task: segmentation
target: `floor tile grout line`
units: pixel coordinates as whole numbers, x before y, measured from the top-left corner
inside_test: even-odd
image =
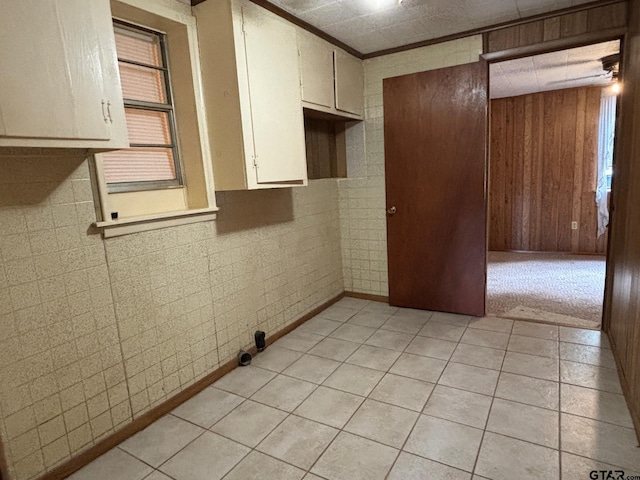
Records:
[[[236,406],[224,416],[210,427],[208,428],[204,428],[204,432],[199,435],[173,455],[168,458],[162,463],[158,467],[158,469],[187,448],[187,447],[193,443],[199,438],[203,436],[206,432],[213,433],[222,437],[227,438],[217,432],[214,432],[210,429],[229,415],[236,410],[250,399],[246,397],[242,397],[244,400]],[[236,443],[245,447],[250,448],[250,451],[245,455],[230,469],[228,473],[232,470],[245,458],[254,449],[234,440],[228,439]],[[272,380],[278,376],[276,375],[261,387],[257,389],[255,393],[262,388],[272,381]],[[277,424],[274,428],[275,429],[288,417],[284,417],[282,421]],[[171,415],[181,420],[186,421],[180,417],[173,415],[171,412],[167,415]],[[234,393],[232,392],[226,392],[229,393]]]
[[[367,399],[370,399],[370,396],[375,390],[380,383],[390,371],[408,347],[418,335],[414,334],[412,339],[408,343],[405,347],[400,353],[394,362],[384,371],[382,376],[376,384],[370,391],[359,406],[353,413],[340,430],[340,432],[345,432],[344,427],[346,427],[354,416],[355,416]],[[412,432],[415,425],[421,416],[423,411],[419,411],[413,426],[403,444],[400,449],[396,449],[398,452],[395,457],[394,461],[390,467],[385,478],[389,475],[398,459],[402,450],[406,444],[406,443]],[[309,471],[313,468],[322,457],[339,434],[339,432],[332,442],[330,442],[324,450],[316,460],[313,465]],[[372,439],[355,434],[347,431],[347,433],[358,436],[367,440],[384,445],[391,448],[395,448]],[[432,394],[436,384],[434,384],[434,387],[427,398],[427,401],[425,401],[425,406],[428,401],[428,399]],[[343,365],[349,359],[351,355],[345,359],[342,363]],[[431,314],[425,323],[425,324],[431,319]],[[373,345],[368,345],[378,348],[385,348]],[[390,405],[395,406],[399,408],[403,408],[395,405],[389,404]],[[382,328],[378,327],[377,332]],[[361,346],[366,344],[363,342]],[[330,386],[325,388],[331,388]],[[378,401],[374,399],[370,400]],[[390,315],[392,316],[388,318],[390,318],[394,315]],[[392,351],[397,351],[396,349]],[[410,378],[409,376],[405,378]],[[431,383],[430,381],[426,383]],[[407,409],[405,410],[412,411]]]
[[[138,461],[148,466],[154,470],[154,471],[159,469],[158,468],[152,465],[146,461],[140,458],[126,450],[120,447],[121,444],[120,444],[113,448],[119,450]],[[148,474],[147,477],[149,476]]]
[[[347,421],[345,422],[341,428],[337,429],[339,431],[338,432],[334,437],[326,446],[320,454],[306,472],[305,476],[310,473],[313,468],[326,452],[340,434],[340,433],[344,432],[344,428],[358,411],[364,403],[366,401],[367,397],[360,397],[365,399],[359,404],[359,405],[354,411]],[[334,372],[338,369],[343,365],[345,365],[346,360],[348,360],[353,353],[353,351],[349,356],[340,362],[340,366],[339,364],[334,371]],[[307,420],[313,421],[315,420],[308,419],[299,415],[295,414],[295,408],[294,411],[289,415],[293,415],[301,417],[299,418],[304,418]],[[358,311],[358,312],[347,319],[347,321],[362,311],[362,310]],[[320,386],[324,386],[326,388],[332,388],[322,385],[318,385],[318,387],[313,391],[315,392]],[[386,373],[386,371],[381,378],[377,383],[376,386],[382,379]],[[265,440],[273,431],[272,430],[265,438],[264,436]],[[308,351],[315,347],[311,347],[306,353],[308,353]],[[361,346],[364,345],[364,342],[359,345]],[[375,385],[374,387],[371,391],[375,390]],[[346,325],[346,321],[342,323]],[[339,391],[341,390],[334,389],[333,390]],[[345,433],[350,433],[353,435],[350,431]],[[298,406],[302,405],[303,401]],[[332,428],[336,428],[337,427],[331,426]],[[326,336],[325,338],[331,338],[327,336]],[[370,439],[366,440],[372,441],[374,441]],[[320,422],[316,422],[321,424],[323,424]],[[321,358],[326,358],[324,357],[318,357]],[[363,438],[367,438],[365,437],[360,437]],[[330,374],[329,376],[326,378],[329,378]],[[325,378],[325,380],[323,382],[327,380]],[[259,446],[260,444],[256,445]],[[339,328],[341,327],[336,327]],[[356,342],[351,342],[354,343]],[[351,392],[346,392],[349,393]]]
[[[482,429],[482,433],[476,456],[472,470],[472,479],[475,474],[480,455],[489,424],[489,420],[491,416],[495,400],[500,377],[499,375],[495,385],[491,401],[485,422],[484,428]],[[515,323],[513,321],[509,335],[509,341],[510,343],[511,336]],[[500,372],[502,371],[506,357],[506,351],[504,358],[503,356]]]
[[[380,383],[385,377],[387,375],[392,373],[390,371],[397,362],[400,357],[403,353],[409,353],[410,355],[410,352],[406,352],[406,350],[411,343],[415,340],[416,337],[420,336],[424,337],[423,335],[419,335],[419,332],[423,329],[420,329],[417,334],[407,333],[409,332],[398,331],[398,333],[405,333],[409,335],[413,335],[412,339],[406,347],[400,353],[400,354],[396,360],[392,363],[390,367],[385,370],[373,369],[370,370],[374,370],[382,372],[382,376],[378,382],[376,384],[369,392],[365,397],[360,397],[365,399],[363,401],[360,405],[345,424],[344,425],[342,429],[339,429],[339,432],[344,431],[344,426],[345,426],[350,422],[353,417],[362,406],[367,399],[369,399],[373,400],[399,408],[401,408],[410,412],[417,412],[416,410],[407,409],[406,407],[402,407],[398,405],[393,404],[386,402],[371,398],[371,395],[375,390]],[[431,397],[433,393],[433,391],[439,383],[440,379],[441,378],[444,371],[450,362],[455,363],[460,363],[458,362],[453,362],[451,361],[451,357],[450,355],[449,360],[440,359],[438,360],[446,361],[445,366],[440,374],[436,383],[429,382],[411,377],[406,377],[402,375],[398,374],[393,374],[400,376],[404,378],[408,378],[429,384],[433,384],[434,386],[428,397],[426,402],[421,411],[418,412],[418,414],[416,421],[409,434],[405,440],[401,449],[401,451],[404,451],[404,447],[415,427],[415,425],[421,416],[426,414],[423,413],[425,407]],[[264,369],[272,372],[276,374],[276,375],[252,394],[253,395],[265,387],[279,375],[287,376],[289,378],[297,378],[295,377],[291,377],[284,374],[283,375],[283,371],[294,363],[300,359],[297,359],[288,366],[286,367],[281,371],[280,372],[276,371],[273,371],[268,369]],[[304,400],[298,404],[298,406],[302,403],[318,389],[321,385],[334,390],[341,391],[341,390],[334,388],[330,387],[303,379],[297,379],[303,381],[310,383],[315,386],[315,387]],[[285,411],[287,414],[280,423],[273,428],[263,439],[268,437],[273,431],[279,427],[282,422],[283,422],[292,415],[299,416],[291,412]],[[165,464],[169,459],[176,455],[183,450],[191,443],[202,436],[206,431],[210,431],[209,429],[205,429],[202,433],[195,438],[184,447],[171,457],[161,464],[159,465],[161,466]],[[374,442],[383,445],[385,445],[392,448],[396,448],[377,441],[360,435],[349,432],[346,432]],[[245,403],[246,401],[250,399],[255,402],[255,401],[249,397],[242,397],[243,401],[228,413],[225,417],[241,405]],[[346,364],[347,360],[354,354],[352,353],[345,359],[341,361],[339,366],[336,367],[336,369],[340,367],[341,365]],[[498,382],[496,382],[496,387],[494,387],[494,391],[492,397],[492,404],[493,406],[493,401],[496,397],[495,394],[496,394]],[[501,368],[499,371],[501,374],[503,371],[504,362],[506,355],[507,350],[502,350],[505,351],[505,357],[503,357]],[[146,464],[146,462],[145,462],[126,451],[127,450],[119,449],[125,452],[129,455],[141,461]],[[569,415],[579,416],[577,417],[587,418],[596,421],[601,422],[603,421],[601,420],[596,419],[592,419],[589,417],[583,417],[579,415],[571,414]],[[376,329],[376,331],[383,330],[388,331],[390,330],[384,329],[383,328],[384,324],[382,325]],[[310,349],[314,347],[312,347],[305,352],[296,352],[302,354],[301,356],[306,354],[313,355],[308,353]],[[483,330],[496,333],[506,333],[504,332],[496,332],[491,330],[481,329],[477,329],[479,330]],[[361,342],[360,341],[358,349],[362,346],[367,345],[363,342]],[[554,382],[558,384],[558,388],[560,388],[561,384],[565,382],[557,381],[559,382]],[[603,368],[607,368],[606,367],[602,367],[597,365],[587,364],[585,362],[585,365],[590,365]],[[189,421],[181,418],[176,415],[174,415],[175,417],[187,422]],[[459,340],[456,345],[463,344],[467,344]],[[476,346],[488,348],[492,348],[493,347],[488,347],[481,345],[473,345]],[[532,443],[536,445],[539,445],[525,440],[518,439],[518,440],[527,442],[528,443]],[[160,471],[159,468],[156,468],[152,466],[151,467],[155,471]],[[329,338],[329,335],[320,335],[318,336],[322,336],[325,338]],[[369,345],[375,348],[381,348],[385,349],[384,347],[381,347]],[[488,414],[487,421],[485,425],[485,432],[486,430],[486,425],[487,423],[488,424],[489,415]],[[256,450],[257,445],[256,447],[251,448],[250,452]],[[226,474],[225,475],[225,476],[234,469],[237,465],[237,464]],[[431,316],[425,323],[425,325],[431,320]],[[560,361],[558,361],[558,370],[560,370]],[[268,406],[272,408],[277,408],[266,404],[262,404]],[[354,313],[350,318],[351,318],[357,314],[358,312]],[[558,341],[558,350],[560,347],[560,343],[562,343]],[[611,424],[621,427],[625,427],[617,424]],[[394,316],[392,314],[391,317],[387,317],[387,321],[392,317]],[[468,328],[472,327],[469,326],[465,327],[465,332]],[[239,443],[234,440],[230,439],[228,439],[236,443]],[[591,390],[601,391],[603,390],[595,389]],[[301,468],[291,464],[289,464],[297,468]],[[610,393],[615,394],[615,393],[605,391],[606,393]],[[558,450],[559,451],[561,451],[560,444]],[[437,357],[426,357],[429,358],[436,358],[437,360]],[[199,425],[196,425],[200,428],[204,428]],[[323,452],[318,459],[324,454],[324,450]],[[356,343],[358,342],[349,341],[352,343]],[[334,437],[334,441],[335,439],[339,433]],[[542,447],[549,448],[551,447],[545,446]],[[593,346],[591,345],[583,345],[585,346]],[[211,428],[216,425],[215,424],[210,427]],[[347,321],[341,323],[343,323],[343,326],[346,322]],[[371,335],[375,334],[375,332],[374,331]],[[576,363],[583,363],[581,362],[573,362]],[[398,457],[399,456],[396,456],[396,462]],[[591,387],[582,387],[584,388],[589,388]],[[522,403],[520,402],[514,401],[517,403]],[[332,442],[333,444],[333,441],[329,443],[329,446]],[[581,345],[583,344],[574,344],[577,345]],[[321,358],[327,358],[325,357],[318,357]],[[365,368],[371,368],[369,367],[362,367]],[[326,378],[322,381],[325,382]],[[396,352],[398,351],[396,350],[392,350]],[[578,385],[577,386],[581,387],[583,386]],[[263,441],[261,439],[261,441],[258,445]],[[571,342],[565,342],[568,343],[573,343]],[[423,355],[417,355],[420,356],[425,356]],[[533,378],[538,378],[536,377],[530,377]],[[458,388],[456,387],[450,387],[453,388]],[[585,458],[590,458],[588,457],[582,457]],[[277,460],[284,461],[280,459],[279,459]],[[335,327],[337,328],[335,329],[339,328],[341,327]],[[394,331],[395,330],[391,330],[389,331]],[[256,402],[257,403],[262,403],[260,402]],[[541,408],[545,408],[543,407],[538,407]],[[609,423],[607,422],[603,422],[604,423]],[[513,327],[512,325],[512,329],[513,331]],[[330,338],[334,338],[336,337],[332,337]],[[430,337],[428,338],[432,338],[434,337]],[[533,337],[531,338],[535,338],[537,337]],[[364,341],[366,342],[368,339]],[[443,340],[445,339],[441,339],[439,340]],[[549,358],[551,357],[547,357],[545,358]],[[347,365],[351,365],[353,364],[349,364]],[[508,373],[510,372],[506,372],[504,373]],[[223,391],[225,390],[219,389]],[[463,390],[465,389],[461,389],[459,390]],[[524,405],[528,405],[530,404],[526,404]],[[559,410],[560,412],[560,408],[559,406]],[[438,418],[440,417],[436,417],[434,418]],[[320,423],[322,422],[318,422],[316,423]],[[510,438],[514,438],[516,437],[512,437]],[[246,458],[246,456],[242,458]],[[444,464],[442,465],[446,465],[448,464]],[[222,419],[218,420],[221,421]],[[340,339],[343,340],[345,339]],[[321,342],[316,342],[319,343]],[[285,348],[287,347],[282,347]],[[261,367],[256,367],[259,368]],[[525,376],[527,375],[522,375]],[[234,392],[229,392],[232,393]],[[352,392],[347,392],[350,393]],[[305,417],[300,417],[303,418]],[[191,423],[193,422],[188,422]],[[195,425],[197,424],[192,424]],[[466,424],[461,424],[464,425]],[[484,437],[484,432],[483,435]],[[275,458],[277,457],[272,457]],[[394,463],[395,465],[395,460]],[[284,462],[287,463],[289,462]],[[315,461],[314,464],[315,466]],[[436,462],[439,463],[441,462]]]
[[[288,376],[281,374],[283,373],[278,373],[268,382],[253,393],[248,399],[253,401],[253,402],[261,404],[289,413],[288,411],[263,402],[261,402],[253,398],[252,397],[281,375],[287,378],[294,379],[298,381],[302,381],[310,384],[314,386],[313,390],[300,402],[298,404],[294,409],[301,404],[314,393],[320,385],[315,383],[293,377]]]
[[[249,449],[249,452],[231,469],[225,474],[223,478],[230,474],[236,466],[250,454],[254,451],[267,456],[291,466],[304,471],[307,473],[309,471],[283,459],[276,457],[266,452],[257,449],[258,447],[290,417],[295,416],[299,418],[305,418],[294,414],[291,412],[283,418],[284,419],[275,426],[257,443],[255,447],[251,447],[221,433],[208,430],[210,432],[226,439],[234,443]]]
[[[229,415],[232,412],[230,412],[211,426],[207,430],[228,440],[250,449],[250,451],[223,476],[223,479],[233,471],[238,465],[242,461],[250,454],[254,451],[263,454],[294,467],[304,471],[305,471],[305,476],[309,471],[301,468],[291,463],[268,454],[257,449],[257,447],[288,419],[290,417],[294,415],[293,411],[289,412],[284,410],[278,409],[278,410],[288,414],[264,436],[260,440],[254,447],[251,447],[242,443],[235,439],[230,438],[221,433],[212,431],[211,429]],[[232,411],[236,409],[247,401],[250,400],[256,403],[276,409],[278,408],[258,402],[250,398],[242,397],[246,399],[232,410]],[[309,395],[298,404],[298,406],[303,403],[318,389],[319,385],[317,385],[309,394]],[[277,377],[277,375],[262,387],[257,390],[254,394]],[[301,418],[305,418],[298,415],[295,415]]]
[[[386,331],[395,331],[398,333],[405,333],[411,335],[423,337],[452,342],[453,343],[469,345],[501,351],[512,352],[544,358],[557,358],[541,355],[538,355],[527,352],[523,352],[515,350],[511,350],[508,348],[502,349],[490,346],[471,343],[462,341],[462,338],[455,342],[453,340],[420,334],[421,329],[417,334],[395,330],[382,329]],[[567,343],[580,346],[599,348],[602,350],[607,350],[607,349],[596,346],[570,342],[559,340],[561,339],[549,339],[524,335],[509,333],[509,337],[515,335],[515,336],[560,343]],[[578,362],[573,360],[563,359],[560,355],[556,357],[560,360],[589,365],[600,368],[606,368],[611,369],[611,368],[601,365],[583,362]],[[479,328],[468,325],[465,329],[469,328],[480,331],[496,333],[502,333],[506,334],[506,332],[486,329]],[[461,327],[463,326],[433,320],[435,322],[443,325],[456,326]],[[304,332],[329,338],[331,334],[326,335],[314,332]],[[353,316],[348,319],[347,321],[341,322],[344,326]],[[352,340],[340,339],[344,341],[349,341],[353,343],[357,343]],[[431,317],[425,323],[425,325],[431,322]],[[378,331],[383,328],[384,324],[377,328]],[[331,337],[332,338],[341,339],[337,337]],[[394,316],[393,314],[387,321]],[[370,329],[375,327],[366,327]],[[283,349],[287,347],[279,347]],[[506,318],[505,321],[509,321]],[[336,327],[337,329],[341,327]]]
[[[582,365],[586,365],[591,367],[598,368],[610,371],[618,372],[618,370],[612,368],[606,367],[599,365],[595,365],[590,363],[580,362],[574,360],[564,359],[558,359],[562,362],[573,363]]]
[[[486,432],[486,426],[487,424],[488,426],[488,420],[490,415],[491,409],[493,405],[493,401],[496,397],[495,396],[497,389],[498,382],[496,382],[496,387],[495,385],[494,392],[492,398],[492,403],[491,407],[489,411],[489,415],[487,416],[487,420],[486,422],[485,429],[483,432],[483,439],[484,437],[484,432]],[[509,438],[513,438],[517,440],[523,441],[527,443],[532,443],[532,444],[541,446],[549,449],[558,451],[560,457],[560,444],[559,442],[558,449],[554,449],[544,445],[535,444],[535,443],[520,439],[518,439],[515,437],[511,437]],[[506,351],[508,350],[505,350],[505,355],[502,362],[501,368],[498,372],[502,373],[503,369],[502,369],[504,365],[504,361],[506,357]],[[406,445],[406,442],[410,436],[413,430],[413,428],[409,435],[405,441],[405,444],[403,446],[403,449],[400,451],[404,451],[404,446],[405,445]],[[390,369],[394,366],[397,361],[397,358],[396,361],[385,373],[386,374],[388,374]],[[558,358],[558,370],[560,367],[560,358]],[[445,369],[451,360],[449,359],[445,365]],[[558,384],[558,389],[560,386],[560,378],[556,383]],[[560,342],[558,339],[557,343],[558,345],[558,350],[560,347]],[[414,339],[412,339],[412,343],[415,338],[416,337],[420,335],[416,334],[414,335]],[[406,350],[407,347],[406,346],[402,353],[407,353]],[[439,383],[440,378],[439,378],[435,385],[438,385]],[[482,440],[479,448],[478,455],[482,444]],[[418,420],[422,414],[423,416],[423,413],[419,413],[421,414],[418,416]],[[444,373],[444,368],[440,375],[441,378],[443,371]],[[513,325],[515,325],[515,323],[512,324],[512,329],[510,330],[513,330]],[[459,344],[464,342],[458,341],[458,345]],[[544,358],[554,358],[552,357],[541,357]],[[429,396],[429,399],[433,392],[433,390]],[[468,325],[465,329],[466,332],[466,329],[470,327]],[[511,332],[509,335],[509,339],[511,336]],[[397,460],[397,459],[400,456],[396,457],[396,462]],[[428,321],[424,324],[428,323],[429,320],[426,320]],[[508,437],[510,436],[504,435],[502,435]],[[474,466],[474,472],[475,470],[475,464]],[[500,333],[505,333],[503,332],[497,332]],[[530,337],[533,338],[538,338],[536,337]],[[579,362],[574,362],[577,363],[581,363]],[[530,377],[533,378],[537,378],[535,377]],[[428,403],[428,399],[427,402],[424,404]],[[381,327],[378,328],[378,329],[379,330]],[[381,348],[383,347],[379,347],[377,348]],[[486,348],[490,348],[492,347],[488,347]],[[434,385],[434,389],[435,391],[435,387]],[[538,408],[542,408],[544,407],[540,407]],[[414,423],[414,427],[415,429],[415,425]],[[347,360],[349,358],[348,356]],[[369,398],[369,396],[366,397]],[[410,341],[410,343],[409,346],[411,343]],[[510,372],[505,372],[508,373]],[[454,388],[456,387],[451,387]],[[529,404],[524,404],[527,405]],[[417,419],[416,422],[417,424]],[[477,462],[477,457],[476,460]],[[395,466],[395,461],[394,464]],[[391,470],[393,467],[392,465],[392,467]],[[389,472],[390,473],[391,469]]]
[[[560,453],[565,453],[574,456],[579,457],[583,459],[590,460],[597,462],[619,469],[624,469],[624,467],[621,467],[614,464],[589,457],[585,456],[585,455],[565,450],[560,450]],[[640,472],[633,472],[636,473],[640,473]]]
[[[405,448],[414,431],[417,424],[424,413],[424,409],[425,409],[437,386],[448,365],[450,360],[447,360],[436,381],[433,388],[428,396],[422,409],[404,441],[399,453],[394,461],[385,478],[386,480],[395,466],[402,452],[410,453],[411,452],[406,452]],[[463,334],[464,335],[468,327],[465,327]],[[429,322],[433,316],[431,315],[428,320]],[[394,366],[397,361],[394,362]],[[422,458],[426,458],[419,455]],[[416,333],[416,337],[418,336]]]
[[[209,430],[198,427],[204,430],[173,454],[160,463],[157,467],[151,467],[153,468],[163,473],[164,473],[160,468],[190,445],[205,434]],[[144,462],[145,461],[141,459],[132,454],[130,454],[139,460]],[[165,417],[160,417],[163,418]]]
[[[360,436],[349,432],[345,432],[344,427],[346,427],[352,419],[360,409],[367,399],[368,395],[367,395],[362,401],[342,426],[339,430],[336,436],[327,445],[308,470],[309,474],[318,462],[324,455],[340,434],[344,432],[353,435]],[[377,386],[383,379],[387,372],[383,372],[383,374],[380,379],[376,384],[371,390],[369,394],[374,391]],[[346,358],[341,362],[341,365],[336,368],[336,370],[340,368],[340,366],[345,365],[346,360],[348,360],[353,353]],[[360,437],[370,441],[376,441],[365,437]],[[400,452],[399,450],[396,459],[398,455],[399,457]],[[364,341],[361,345],[364,345]],[[324,388],[330,388],[329,386]],[[378,443],[382,444],[379,442],[375,442]],[[354,352],[358,350],[356,349]]]
[[[304,468],[303,468],[283,459],[277,457],[269,453],[258,450],[257,446],[258,447],[262,441],[255,447],[251,448],[249,454],[248,452],[247,456],[254,452],[255,452],[259,454],[267,456],[279,462],[285,463],[286,464],[299,470],[302,470],[305,474],[305,475],[310,472]],[[222,480],[232,473],[233,469],[231,469],[225,475],[221,480]],[[265,439],[274,432],[272,431],[265,438]],[[223,437],[227,439],[229,438],[227,437]],[[239,443],[233,440],[231,440],[237,443]],[[243,459],[243,461],[246,457],[246,455]],[[234,467],[234,469],[237,465],[237,463]]]
[[[404,407],[387,402],[375,399],[370,397],[371,393],[375,390],[375,387],[366,397],[361,395],[331,387],[324,385],[317,385],[328,389],[357,396],[363,399],[360,405],[341,429],[338,430],[343,431],[344,427],[348,424],[351,419],[367,399],[405,410],[409,412],[418,413],[419,417],[424,415],[425,416],[447,421],[453,423],[463,426],[472,428],[480,430],[486,430],[492,433],[517,440],[549,449],[556,450],[560,450],[560,448],[555,448],[528,440],[517,437],[500,432],[486,429],[486,424],[488,424],[488,420],[490,412],[487,416],[487,420],[485,423],[485,427],[481,428],[458,421],[446,418],[441,417],[431,413],[425,413],[424,409],[433,392],[437,386],[443,384],[434,384],[434,388],[428,397],[422,410],[418,411],[409,409]],[[475,392],[456,387],[451,387],[444,385],[443,386],[450,388],[480,395],[487,397],[492,398],[492,402],[490,408],[490,410],[493,405],[493,400],[496,398],[505,400],[522,405],[534,407],[543,409],[549,411],[553,411],[557,412],[557,410],[547,408],[516,401],[508,399],[504,399],[501,397],[495,397],[495,395],[488,395]],[[289,415],[293,415],[311,421],[333,428],[338,428],[333,425],[328,424],[318,420],[312,419],[305,417],[301,414],[295,413],[295,409],[291,413],[285,410],[279,409],[270,405],[261,403],[249,398],[245,398],[245,401],[250,400],[256,403],[272,408],[274,408],[285,413]],[[601,420],[588,417],[567,412],[558,412],[561,413],[565,413],[577,417],[600,422],[619,427],[630,429],[627,427],[609,422],[606,422]],[[375,440],[369,438],[349,431],[344,432],[349,433],[390,447],[392,448],[396,448],[382,442]],[[236,440],[229,438],[231,440],[235,442],[248,447],[248,446],[241,443]],[[207,430],[212,431],[209,429],[213,428],[214,424]],[[206,428],[195,424],[193,424],[202,428]],[[223,436],[225,436],[216,432],[212,432]],[[271,430],[267,436],[273,432]],[[230,411],[225,417],[231,413]],[[221,418],[216,424],[222,420]],[[385,377],[383,376],[380,381]],[[242,402],[238,407],[243,403],[246,402]],[[316,388],[314,391],[318,389]],[[283,421],[287,419],[285,418]],[[496,388],[497,390],[497,383]]]
[[[562,480],[563,475],[562,472],[562,383],[561,372],[562,364],[560,360],[558,363],[558,377],[560,381],[558,385],[558,470],[558,476],[559,480]],[[559,358],[561,355],[561,342],[558,342],[558,352]]]
[[[352,394],[354,393],[346,390],[342,390],[338,388],[329,386],[324,384],[324,382],[328,377],[323,380],[323,383],[317,384],[319,383],[312,382],[308,380],[290,376],[285,374],[282,372],[277,372],[270,370],[269,371],[285,376],[310,383],[315,385],[322,386],[335,390]],[[511,402],[529,406],[540,408],[552,411],[556,411],[547,407],[541,407],[541,406],[528,403],[521,401],[503,397],[498,396],[497,398],[503,399]],[[629,428],[628,426],[615,423],[596,418],[589,417],[587,416],[569,412],[562,412],[567,413],[580,417],[598,421],[609,424],[619,426],[625,428]],[[512,375],[518,375],[533,379],[547,381],[551,381],[555,383],[567,383],[565,382],[555,381],[546,379],[542,379],[537,377],[531,377],[526,375],[516,374],[509,372],[504,371],[504,373],[508,373]],[[612,392],[604,391],[606,390],[597,389],[586,387],[579,385],[574,385],[575,386],[583,388],[587,388],[596,391],[607,393],[614,395],[621,395]],[[390,370],[393,366],[389,368],[389,369],[385,371],[377,369],[373,369],[369,367],[365,367],[360,365],[356,365],[362,367],[360,368],[365,368],[376,371],[384,372],[384,374],[391,374]],[[396,375],[427,383],[433,383],[428,381],[417,379],[413,377],[407,377],[403,375],[394,373],[392,375]],[[478,394],[485,395],[479,392],[475,392],[470,390],[465,390],[464,388],[454,387],[449,388],[455,388],[460,390]],[[345,362],[351,357],[349,356],[346,360],[340,363],[340,364],[334,371],[338,369],[342,364],[353,365]],[[451,360],[447,362],[447,366],[449,362],[454,363],[459,363],[464,365],[468,365],[456,361]],[[327,359],[326,357],[321,357],[312,354],[306,353],[306,354],[315,356],[319,358]],[[502,375],[503,370],[488,369],[491,370],[497,371]],[[438,360],[447,361],[443,359],[439,359],[435,357],[427,357],[428,358],[432,358]],[[271,405],[265,404],[263,405],[269,406],[273,408],[278,408]],[[422,355],[414,354],[408,353],[414,355],[426,357],[426,356]],[[476,365],[469,365],[470,366],[475,366],[481,368],[487,368],[485,367],[480,367]],[[389,403],[383,401],[381,403]],[[374,347],[377,348],[384,348],[382,347]],[[328,359],[336,361],[338,360],[330,359]],[[355,394],[355,395],[362,396],[362,395]],[[256,401],[255,398],[251,400]],[[362,346],[367,344],[361,344]],[[504,363],[504,357],[503,359],[503,365]],[[256,403],[262,403],[261,401]],[[405,408],[404,406],[399,408]],[[400,354],[405,353],[404,351]],[[355,343],[354,341],[350,343]],[[550,358],[549,356],[545,358]],[[293,362],[294,363],[300,359]],[[260,366],[256,368],[261,368]],[[390,404],[396,406],[398,405]],[[441,418],[440,416],[436,418]],[[459,423],[458,421],[454,423]],[[572,385],[574,384],[570,384],[568,385]]]

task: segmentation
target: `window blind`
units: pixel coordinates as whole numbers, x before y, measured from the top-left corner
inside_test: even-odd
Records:
[[[115,35],[120,77],[125,103],[125,113],[130,145],[130,149],[111,152],[103,154],[104,173],[108,184],[136,184],[136,188],[153,188],[159,182],[178,181],[177,156],[173,124],[173,110],[170,102],[167,67],[164,60],[163,43],[161,34],[128,25],[115,24]],[[140,186],[141,182],[149,184]]]

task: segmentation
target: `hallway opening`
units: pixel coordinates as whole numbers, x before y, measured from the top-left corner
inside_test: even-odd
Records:
[[[613,171],[613,146],[616,118],[616,92],[621,41],[616,40],[490,64],[490,130],[488,203],[487,313],[491,315],[600,330],[604,293],[609,214],[608,209]]]

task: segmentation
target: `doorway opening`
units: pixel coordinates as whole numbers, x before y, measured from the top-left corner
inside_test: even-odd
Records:
[[[608,207],[611,185],[616,96],[620,41],[616,40],[490,64],[490,136],[488,190],[488,214],[487,315],[597,329],[601,327],[605,280],[608,227]]]

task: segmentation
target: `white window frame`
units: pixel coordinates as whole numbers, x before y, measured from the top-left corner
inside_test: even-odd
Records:
[[[183,109],[183,119],[185,110],[189,112],[189,124],[194,128],[187,128],[185,143],[197,156],[181,150],[181,163],[184,174],[185,185],[154,190],[143,190],[124,192],[111,192],[105,180],[101,154],[96,154],[91,165],[97,196],[96,209],[98,220],[96,224],[106,238],[165,227],[216,219],[217,210],[209,139],[202,88],[201,68],[195,17],[192,15],[190,6],[173,0],[111,0],[113,18],[127,23],[167,34],[171,43],[171,29],[181,32],[173,38],[179,39],[181,51],[187,53],[178,60],[190,62],[190,69],[180,68],[181,81],[173,83],[174,97],[188,95],[189,108]],[[176,112],[177,122],[181,121],[180,114]],[[181,198],[185,200],[179,205],[175,202]],[[180,86],[188,87],[178,93]],[[179,107],[176,102],[173,107],[178,111]],[[191,114],[195,110],[195,119]],[[182,132],[178,131],[178,139]]]

